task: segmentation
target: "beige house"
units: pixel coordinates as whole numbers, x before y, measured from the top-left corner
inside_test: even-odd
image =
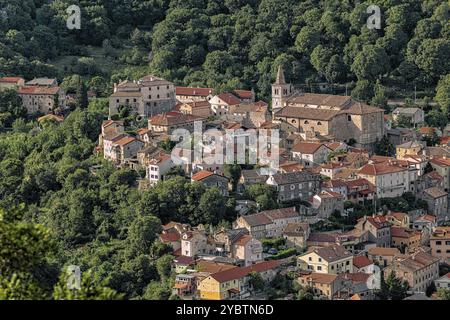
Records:
[[[190,102],[182,103],[179,107],[179,112],[183,113],[184,114],[188,114],[199,117],[206,118],[210,116],[211,114],[211,106],[209,102],[207,101],[193,101],[195,102]]]
[[[118,164],[123,164],[127,161],[137,157],[138,152],[144,144],[143,142],[131,136],[123,134],[112,135],[114,136],[111,139],[106,136],[103,141],[104,145],[104,158],[112,161]]]
[[[272,105],[274,112],[274,120],[289,123],[299,132],[310,132],[324,136],[332,137],[337,140],[344,141],[355,140],[358,146],[371,148],[374,142],[381,139],[384,134],[384,120],[383,118],[384,110],[358,102],[347,96],[336,96],[324,94],[314,94],[293,92],[291,85],[285,83],[283,70],[279,69],[276,83],[272,85]]]
[[[360,218],[354,228],[362,232],[367,231],[369,235],[369,241],[375,243],[377,247],[381,247],[386,248],[390,247],[391,241],[391,235],[390,224],[385,216],[373,216],[371,217],[365,216]]]
[[[324,190],[318,194],[313,197],[312,204],[312,208],[319,218],[328,219],[333,213],[338,212],[343,215],[344,211],[344,198],[341,194],[330,191]]]
[[[11,89],[16,90],[20,87],[25,85],[25,81],[23,78],[19,77],[4,77],[0,78],[0,91]]]
[[[300,275],[297,279],[297,283],[303,287],[312,287],[313,291],[316,296],[324,296],[331,300],[332,300],[336,293],[342,289],[342,284],[337,274],[328,274],[313,272],[312,273]]]
[[[291,151],[293,159],[299,162],[306,167],[311,167],[320,165],[327,161],[327,157],[331,150],[326,145],[321,143],[303,142],[299,142],[293,146]]]
[[[175,89],[174,85],[169,81],[150,75],[142,78],[137,81],[130,81],[126,80],[114,85],[114,92],[109,99],[109,115],[111,116],[118,113],[121,107],[127,106],[131,108],[132,111],[144,117],[151,117],[158,114],[171,111],[176,104]]]
[[[450,159],[445,156],[442,156],[438,157],[433,157],[430,161],[430,163],[434,171],[436,171],[439,175],[443,177],[444,182],[443,180],[444,189],[447,193],[449,191],[450,185]]]
[[[450,263],[450,227],[444,227],[436,227],[430,238],[431,254],[436,257],[442,260],[443,262]]]
[[[217,115],[219,116],[228,114],[229,111],[232,106],[236,106],[243,102],[241,102],[241,100],[234,95],[230,93],[222,93],[220,94],[215,96],[209,100],[211,107],[212,114]]]
[[[305,222],[300,222],[298,223],[289,223],[284,229],[282,235],[285,240],[288,247],[293,247],[302,250],[306,249],[307,245],[307,241],[310,234],[310,230],[309,223]]]
[[[179,87],[179,86],[175,88],[176,92],[176,99],[182,103],[187,103],[205,101],[209,101],[213,96],[213,89],[211,88],[206,88],[184,87]]]
[[[410,255],[400,255],[395,257],[391,265],[384,270],[384,276],[388,277],[392,271],[399,278],[408,282],[411,291],[416,292],[425,292],[430,285],[437,279],[439,278],[439,259],[423,251],[419,251]]]
[[[243,235],[236,241],[235,241],[232,247],[232,257],[239,259],[244,261],[244,266],[247,266],[263,261],[263,250],[262,243],[258,240],[254,238],[250,235]]]
[[[410,223],[410,218],[407,213],[390,211],[386,216],[386,217],[390,223],[391,222],[393,225],[405,228],[409,228],[411,221]]]
[[[185,114],[177,112],[171,112],[167,113],[159,114],[152,117],[148,120],[148,129],[155,133],[164,133],[168,135],[172,134],[174,130],[179,129],[185,129],[190,132],[194,132],[194,123],[198,121],[203,129],[204,125],[201,121],[205,119],[200,117],[188,114]]]
[[[409,166],[403,166],[394,160],[388,160],[390,161],[376,163],[372,162],[367,164],[360,169],[357,174],[358,177],[366,179],[375,186],[377,198],[398,197],[409,191],[415,192],[415,182],[418,177],[418,170],[414,168],[410,168]]]
[[[410,141],[412,142],[408,142],[396,146],[396,158],[400,160],[406,160],[405,156],[410,155],[419,155],[424,146],[420,142],[414,141]]]
[[[421,245],[421,232],[407,228],[402,227],[392,226],[391,229],[392,246],[395,247],[404,252],[413,252],[417,250]]]
[[[369,248],[368,253],[368,258],[371,260],[375,262],[382,268],[386,267],[391,264],[395,256],[399,255],[400,251],[396,248],[392,248],[372,247],[374,248]]]
[[[300,268],[304,270],[308,270],[319,273],[333,274],[348,273],[353,273],[353,256],[351,252],[346,250],[344,247],[337,245],[332,245],[330,246],[313,249],[299,256],[297,261]]]
[[[242,216],[235,221],[233,225],[234,229],[241,228],[246,228],[252,236],[258,239],[274,237],[281,237],[284,230],[288,224],[301,222],[301,215],[293,208],[285,208],[263,211],[255,214]]]

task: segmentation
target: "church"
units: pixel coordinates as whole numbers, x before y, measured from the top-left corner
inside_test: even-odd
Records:
[[[325,94],[302,93],[295,90],[291,83],[286,83],[283,69],[280,65],[278,69],[276,80],[272,87],[272,102],[273,120],[285,125],[280,126],[291,133],[298,133],[306,140],[313,140],[354,142],[354,146],[370,149],[374,148],[372,144],[384,136],[384,110],[356,101],[349,96],[344,96]]]

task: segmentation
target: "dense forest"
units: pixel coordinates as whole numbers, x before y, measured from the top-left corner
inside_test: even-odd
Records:
[[[415,88],[431,97],[440,77],[450,72],[450,1],[434,0],[379,0],[375,1],[337,0],[288,0],[284,1],[270,0],[107,0],[86,1],[2,0],[0,6],[3,18],[0,22],[0,73],[22,75],[28,78],[38,75],[55,75],[61,78],[76,73],[86,76],[101,75],[108,81],[150,73],[154,73],[180,84],[206,86],[221,89],[241,87],[255,90],[261,98],[267,98],[277,65],[281,64],[285,67],[287,79],[297,84],[330,83],[347,83],[357,97],[368,100],[374,95],[377,80],[391,92],[407,95]],[[66,28],[67,7],[75,3],[81,6],[81,30],[70,30]],[[374,4],[381,7],[381,29],[370,30],[365,26],[370,14],[366,12],[368,6]],[[109,57],[111,64],[97,63],[100,57]]]
[[[314,89],[314,83],[329,83],[333,89],[346,84],[354,96],[377,103],[381,95],[412,96],[415,86],[422,96],[435,97],[445,113],[450,106],[450,77],[440,78],[450,72],[450,2],[439,0],[383,0],[373,1],[339,0],[148,0],[54,0],[0,0],[0,76],[20,75],[28,79],[38,76],[57,77],[67,91],[79,92],[80,79],[101,98],[108,96],[114,81],[152,73],[183,85],[208,86],[220,90],[240,88],[254,89],[260,98],[268,99],[276,68],[283,64],[288,81]],[[135,186],[139,172],[117,168],[93,154],[102,122],[105,118],[106,100],[99,99],[77,104],[75,109],[62,124],[29,120],[17,96],[9,91],[0,94],[0,127],[7,128],[0,138],[0,299],[52,298],[57,299],[121,299],[168,299],[171,295],[170,265],[172,249],[156,241],[162,223],[172,220],[194,224],[218,225],[227,223],[235,217],[234,202],[221,196],[216,189],[205,189],[181,176],[175,176],[150,190],[140,191]],[[63,267],[72,264],[79,265],[83,272],[83,290],[74,292],[65,289]],[[366,26],[368,4],[378,4],[382,10],[382,30],[369,30]],[[81,30],[67,30],[67,6],[80,4],[82,13]],[[266,209],[276,205],[269,191],[257,185],[248,196]]]

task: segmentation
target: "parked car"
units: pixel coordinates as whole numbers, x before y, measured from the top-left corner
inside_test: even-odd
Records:
[[[272,255],[275,255],[279,252],[274,248],[272,248],[268,250],[268,253]]]

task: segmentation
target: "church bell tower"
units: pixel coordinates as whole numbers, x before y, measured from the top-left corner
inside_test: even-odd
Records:
[[[291,84],[287,84],[285,80],[284,71],[281,65],[278,68],[276,80],[274,84],[272,84],[272,109],[274,113],[278,111],[283,108],[285,103],[287,99],[292,93],[292,88]]]

